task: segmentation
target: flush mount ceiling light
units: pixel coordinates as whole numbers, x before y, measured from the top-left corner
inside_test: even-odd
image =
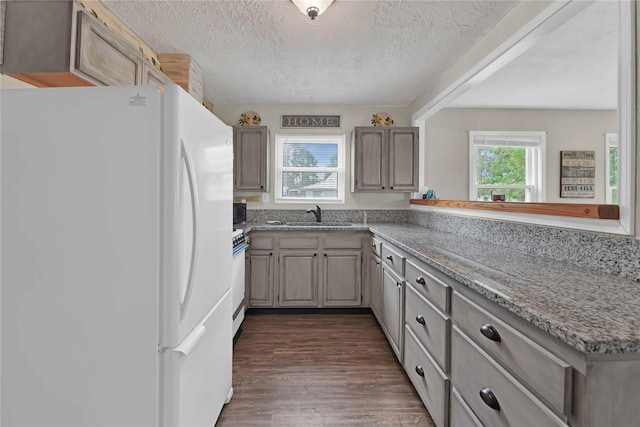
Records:
[[[333,1],[334,0],[291,0],[298,9],[304,14],[309,16],[313,20],[318,16],[324,12]]]

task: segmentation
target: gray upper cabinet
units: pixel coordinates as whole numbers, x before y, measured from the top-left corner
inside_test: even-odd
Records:
[[[419,144],[418,127],[400,128],[355,127],[352,147],[352,191],[399,191],[406,192],[418,190],[418,150]]]
[[[419,145],[418,128],[392,128],[388,130],[389,154],[389,189],[395,191],[418,191],[418,167]]]
[[[76,43],[76,67],[78,71],[106,86],[117,85],[123,86],[140,84],[142,77],[142,70],[143,60],[135,50],[131,48],[101,23],[82,10],[77,15],[78,35]]]
[[[353,165],[352,170],[353,191],[381,191],[387,189],[388,185],[388,176],[387,167],[388,161],[387,134],[386,129],[371,127],[373,128],[364,128],[356,127],[354,131],[355,137],[352,147],[353,151],[352,156]]]
[[[144,62],[142,70],[142,76],[141,85],[154,85],[163,88],[165,85],[174,83],[168,76],[151,64],[146,62]]]
[[[144,59],[119,36],[111,31],[102,23],[90,15],[76,1],[66,0],[52,1],[12,1],[6,3],[6,25],[4,51],[4,61],[2,72],[39,87],[60,86],[114,85],[135,85],[141,83]]]
[[[264,126],[249,126],[247,127],[234,127],[234,190],[239,191],[252,191],[269,192],[268,177],[268,129]]]

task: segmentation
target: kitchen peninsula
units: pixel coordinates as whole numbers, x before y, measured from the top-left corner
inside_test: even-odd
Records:
[[[403,256],[397,271],[404,296],[400,322],[403,348],[397,355],[438,426],[460,423],[460,417],[480,417],[479,423],[501,425],[501,416],[513,422],[535,421],[554,425],[598,426],[603,425],[631,425],[640,416],[632,396],[640,395],[640,319],[637,314],[638,300],[635,281],[582,268],[576,265],[536,256],[462,236],[440,232],[411,223],[375,223],[367,225],[290,227],[279,225],[252,224],[249,236],[270,235],[276,238],[289,234],[320,233],[327,235],[369,231],[383,247]],[[442,318],[444,358],[433,357],[439,350],[422,344],[415,329],[416,323],[424,324],[424,320],[408,316],[414,301],[421,300],[429,311]],[[424,278],[448,290],[444,307],[438,307],[430,297],[422,295],[419,284]],[[437,397],[421,393],[421,383],[434,383],[441,383],[445,395]],[[493,383],[484,394],[474,389],[476,380]],[[485,334],[489,326],[499,332],[497,342]],[[365,244],[363,262],[369,263],[368,248]],[[482,378],[482,372],[494,372],[495,378]],[[375,281],[366,276],[365,288]],[[424,354],[425,360],[415,359],[415,354]],[[429,378],[427,366],[431,366],[433,378]],[[554,376],[544,381],[545,372]]]

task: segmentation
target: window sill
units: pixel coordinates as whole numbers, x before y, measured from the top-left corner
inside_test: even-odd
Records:
[[[410,204],[417,205],[454,208],[496,211],[543,215],[563,216],[570,217],[595,219],[620,220],[619,206],[607,204],[582,204],[560,203],[508,202],[485,202],[475,201],[411,199]]]

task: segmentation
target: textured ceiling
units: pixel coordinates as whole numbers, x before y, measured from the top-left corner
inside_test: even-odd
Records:
[[[216,104],[228,105],[269,104],[357,105],[388,105],[405,106],[413,102],[428,85],[454,63],[487,33],[518,1],[442,1],[422,0],[410,1],[371,1],[337,0],[314,22],[305,16],[288,0],[166,0],[140,1],[102,0],[106,5],[159,53],[189,53],[204,70],[204,96]]]

